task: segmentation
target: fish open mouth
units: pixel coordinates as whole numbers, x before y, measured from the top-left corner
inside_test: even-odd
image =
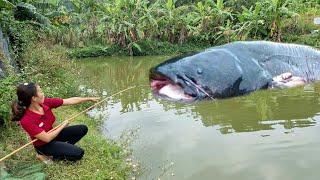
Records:
[[[185,92],[180,84],[176,83],[175,83],[167,77],[159,74],[151,74],[150,77],[150,84],[153,94],[162,98],[163,98],[175,101],[192,101],[196,98],[186,93]]]

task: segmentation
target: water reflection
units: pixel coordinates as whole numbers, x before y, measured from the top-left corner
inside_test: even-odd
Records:
[[[320,107],[318,98],[313,95],[309,96],[304,95],[303,89],[294,89],[297,91],[302,91],[300,95],[297,96],[288,94],[292,92],[271,91],[259,92],[243,97],[226,100],[221,101],[217,103],[206,103],[203,105],[196,106],[191,110],[194,112],[199,116],[200,116],[204,126],[213,126],[218,125],[221,133],[240,132],[246,132],[264,130],[269,130],[274,128],[274,125],[281,125],[286,129],[291,129],[297,127],[305,127],[314,125],[316,122],[312,119],[319,111]]]
[[[117,98],[113,99],[112,103],[120,102],[122,105],[121,113],[130,112],[134,110],[141,110],[141,104],[144,104],[153,99],[149,89],[149,82],[148,78],[149,68],[153,66],[163,59],[165,57],[152,57],[152,60],[146,57],[147,61],[136,60],[130,57],[111,57],[106,59],[102,58],[98,59],[86,59],[79,63],[81,70],[84,74],[84,78],[83,79],[85,84],[99,91],[101,95],[102,91],[110,92],[105,95],[110,95],[113,93],[120,91],[129,87],[137,85],[138,86],[143,85],[146,87],[139,87],[133,90],[125,92],[123,96],[117,96]]]
[[[191,119],[202,121],[203,126],[208,127],[214,127],[224,134],[235,132],[246,132],[275,129],[275,125],[280,125],[285,129],[290,129],[298,127],[305,127],[312,126],[317,122],[312,118],[320,111],[319,96],[319,84],[315,84],[306,88],[298,88],[287,90],[272,90],[260,91],[247,96],[232,98],[224,100],[199,102],[192,104],[182,104],[169,102],[158,99],[156,101],[163,106],[164,112],[174,108],[177,115],[188,113]],[[137,59],[131,58],[120,58],[114,57],[106,59],[86,59],[84,63],[78,62],[85,76],[84,82],[100,92],[106,91],[108,95],[134,85],[149,85],[148,77],[149,69],[167,58],[165,57],[145,57]],[[126,92],[122,95],[112,99],[109,103],[113,104],[120,103],[121,107],[120,112],[123,113],[138,111],[143,111],[143,106],[150,106],[150,102],[154,99],[148,86],[143,86]]]

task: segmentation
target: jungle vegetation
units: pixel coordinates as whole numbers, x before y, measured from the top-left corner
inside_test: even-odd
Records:
[[[25,19],[24,23],[36,24],[46,31],[44,36],[49,37],[53,43],[57,43],[69,48],[74,48],[73,55],[79,57],[121,54],[130,55],[145,55],[175,53],[166,51],[173,48],[176,52],[181,47],[187,47],[191,48],[211,46],[239,40],[266,40],[288,42],[300,42],[319,47],[319,42],[310,37],[311,32],[318,28],[313,23],[313,18],[320,15],[320,0],[201,0],[93,0],[44,0],[40,1],[32,0],[1,0],[2,10],[0,15],[1,21],[11,23],[17,15],[16,5],[24,3],[32,8],[40,17]],[[305,41],[301,36],[307,36]],[[163,51],[157,52],[158,48]]]

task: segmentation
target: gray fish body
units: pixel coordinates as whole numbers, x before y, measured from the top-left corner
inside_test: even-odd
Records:
[[[161,74],[182,87],[186,93],[198,98],[203,99],[209,95],[215,98],[223,98],[241,95],[260,89],[268,88],[271,85],[273,77],[286,72],[290,72],[296,76],[304,77],[308,82],[320,79],[320,52],[313,48],[301,45],[278,43],[262,41],[253,41],[251,42],[235,42],[207,49],[202,52],[181,58],[174,58],[163,63],[151,70],[151,74]]]
[[[257,62],[261,67],[267,71],[273,76],[275,76],[285,72],[292,72],[294,75],[303,77],[309,80],[320,80],[320,74],[319,70],[320,64],[320,52],[314,48],[308,46],[293,44],[278,43],[263,41],[253,41],[251,42],[237,42],[217,47],[217,49],[227,49],[231,52],[237,57],[242,56],[241,61],[251,60]],[[210,48],[209,51],[216,48]]]

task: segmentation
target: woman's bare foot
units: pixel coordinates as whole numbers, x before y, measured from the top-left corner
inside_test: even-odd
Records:
[[[48,164],[52,164],[54,162],[52,161],[53,157],[52,156],[48,156],[37,154],[36,157],[37,159],[43,162],[48,165]]]

